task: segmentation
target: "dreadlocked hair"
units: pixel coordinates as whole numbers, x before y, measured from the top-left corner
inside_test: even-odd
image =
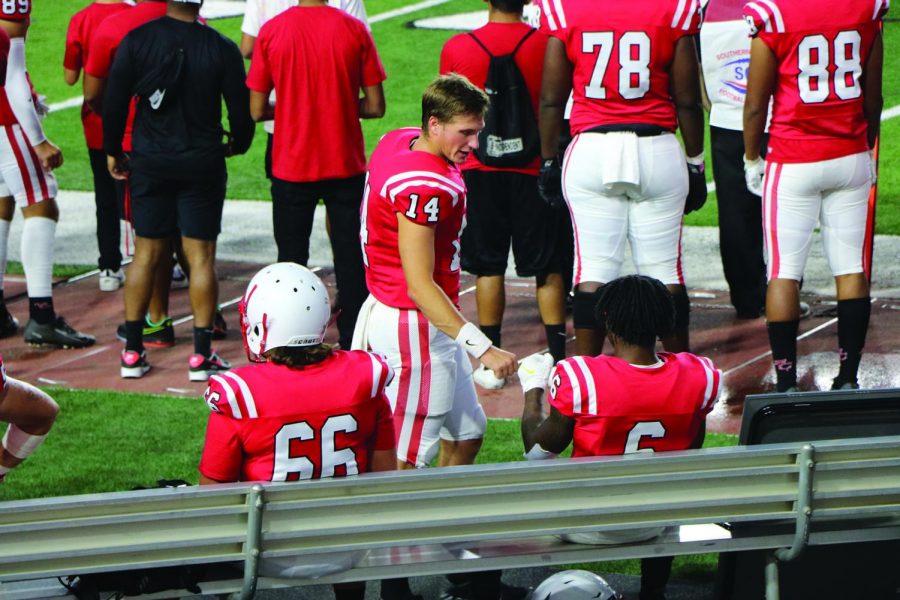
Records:
[[[265,352],[263,356],[271,362],[275,364],[283,365],[293,368],[300,368],[322,362],[333,353],[333,347],[329,344],[322,343],[314,346],[286,346],[273,348]]]
[[[640,275],[630,275],[615,279],[599,289],[594,315],[597,322],[606,328],[607,333],[612,334],[629,344],[645,347],[651,347],[655,345],[657,338],[666,336],[672,332],[675,326],[675,306],[670,292],[658,279]]]

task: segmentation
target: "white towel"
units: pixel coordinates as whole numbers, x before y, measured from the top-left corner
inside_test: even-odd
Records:
[[[639,185],[640,179],[638,141],[637,135],[631,132],[611,132],[603,134],[603,142],[600,149],[599,163],[602,181],[605,186],[625,183],[626,184]]]
[[[351,349],[369,351],[368,338],[368,324],[371,313],[378,301],[370,294],[361,306],[356,322],[351,344]]]

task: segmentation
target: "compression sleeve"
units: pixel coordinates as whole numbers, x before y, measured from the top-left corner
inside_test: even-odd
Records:
[[[25,65],[25,43],[24,38],[13,38],[11,42],[9,54],[5,87],[9,103],[16,119],[27,137],[29,142],[33,147],[47,140],[34,104],[34,100],[31,87],[28,81]]]

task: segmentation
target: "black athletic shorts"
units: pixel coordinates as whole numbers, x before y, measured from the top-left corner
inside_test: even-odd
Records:
[[[492,276],[505,274],[511,242],[518,276],[527,277],[563,271],[565,257],[571,255],[571,240],[565,234],[567,214],[561,209],[553,209],[540,199],[537,189],[537,177],[509,171],[468,170],[464,172],[467,194],[466,226],[462,234],[461,265],[464,270],[478,276]]]
[[[220,171],[211,173],[202,179],[193,180],[168,179],[148,175],[137,170],[132,170],[129,177],[130,197],[133,225],[137,236],[158,239],[170,237],[180,232],[182,236],[200,240],[215,241],[220,231],[227,179],[227,173],[224,167]]]

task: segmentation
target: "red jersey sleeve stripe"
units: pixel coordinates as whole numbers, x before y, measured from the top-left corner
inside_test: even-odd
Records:
[[[386,387],[392,378],[393,374],[390,368],[381,358],[374,354],[368,353],[372,363],[372,379],[371,398],[375,398],[379,396],[384,387]]]
[[[240,402],[242,399],[248,418],[257,418],[258,416],[254,398],[248,384],[238,375],[232,372],[226,372],[222,375],[237,384],[240,391],[240,396],[237,401]]]
[[[781,33],[785,33],[785,24],[780,10],[774,0],[755,0],[760,4],[768,8],[770,14],[774,19],[776,32]]]
[[[873,13],[872,20],[878,20],[879,18],[883,18],[889,9],[889,0],[876,0]]]
[[[703,357],[697,357],[703,367],[706,377],[707,383],[704,395],[704,400],[702,407],[704,410],[711,409],[718,397],[719,393],[719,385],[721,373],[713,365],[710,359]]]
[[[699,0],[689,0],[689,9],[681,27],[683,31],[695,30],[699,29],[699,8],[700,10]]]
[[[572,359],[577,366],[585,383],[585,388],[587,395],[588,406],[587,411],[590,415],[598,415],[597,399],[597,395],[595,382],[589,368],[585,362],[583,356],[577,356]]]
[[[685,10],[690,2],[690,0],[678,0],[678,4],[671,23],[671,27],[674,29],[680,28],[682,22],[682,18],[685,13]]]
[[[385,181],[379,195],[388,196],[388,189],[400,182],[411,179],[420,180],[431,180],[434,182],[442,183],[452,188],[458,193],[464,193],[465,189],[456,182],[439,174],[432,171],[407,171],[395,175],[389,178]]]
[[[557,364],[562,366],[566,374],[569,379],[572,390],[572,404],[573,413],[578,413],[582,412],[582,399],[581,386],[577,376],[571,365],[569,360],[564,360]]]
[[[234,390],[229,382],[225,381],[222,376],[216,375],[211,375],[209,380],[216,382],[224,390],[228,404],[232,414],[232,417],[236,419],[242,419],[243,415],[238,404]]]

